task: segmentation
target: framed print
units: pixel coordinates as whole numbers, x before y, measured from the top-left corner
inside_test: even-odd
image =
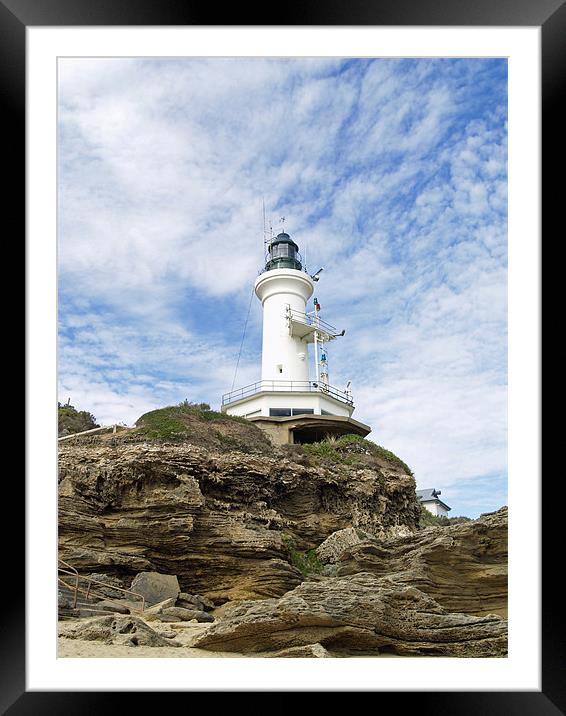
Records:
[[[255,23],[229,9],[222,23],[209,23],[209,11],[198,4],[125,2],[112,9],[81,3],[3,1],[0,7],[4,82],[18,167],[26,162],[27,360],[26,603],[5,618],[3,708],[14,715],[34,708],[74,714],[86,698],[102,710],[107,691],[381,691],[451,712],[559,713],[565,706],[552,591],[540,591],[541,522],[545,545],[552,544],[554,526],[542,519],[539,422],[540,105],[545,170],[557,159],[551,150],[561,117],[555,107],[563,64],[564,7],[558,2],[507,6],[401,3],[394,9],[303,5],[293,13]],[[322,435],[356,435],[360,446],[373,425],[389,449],[422,407],[409,464],[422,459],[435,510],[449,510],[448,475],[468,449],[483,455],[477,487],[493,493],[492,503],[459,498],[473,520],[506,504],[506,469],[509,465],[509,650],[446,652],[405,647],[404,658],[371,659],[371,650],[351,653],[328,646],[303,654],[304,641],[239,652],[221,649],[211,658],[182,659],[98,658],[112,653],[57,652],[56,615],[57,455],[65,451],[54,437],[56,388],[64,368],[62,390],[81,397],[79,411],[92,399],[99,423],[147,430],[170,429],[155,420],[155,407],[170,404],[206,413],[201,439],[232,448],[240,433],[224,434],[214,421],[226,415],[268,431],[295,430],[280,443],[319,444]],[[287,304],[286,329],[312,347],[295,357],[277,331],[268,342],[267,282],[290,268],[306,272],[312,306]],[[460,177],[451,196],[442,195],[442,178],[422,186],[402,204],[403,183],[428,157],[411,151],[422,138],[427,149],[448,121],[465,125],[468,150],[454,139],[438,149]],[[386,125],[362,126],[362,77],[375,71],[371,102],[389,102],[388,84],[408,82],[403,64],[431,81],[409,88],[406,109],[394,104],[402,131],[390,137]],[[378,282],[383,310],[428,314],[418,344],[408,322],[394,334],[383,318],[378,341],[372,312],[351,331],[326,325],[319,303],[341,317],[362,315]],[[293,541],[290,513],[277,513],[275,497],[258,508],[260,491],[237,508],[253,512],[257,539],[284,517],[288,526],[279,528],[293,568],[305,574],[303,560],[321,560],[308,539]],[[199,614],[234,600],[246,619],[257,592],[241,574],[230,588],[220,581],[209,589],[179,573],[201,598]],[[369,378],[375,345],[393,368],[380,374],[381,386],[398,378],[417,395],[402,407],[373,409],[393,396]],[[444,372],[450,350],[459,366],[473,362],[469,375],[456,370],[452,397],[446,398],[447,376],[421,393],[419,365],[429,361]],[[453,242],[462,241],[449,293],[442,282],[427,293],[433,254],[454,257]],[[121,556],[118,542],[95,553],[87,542],[70,554],[92,574]],[[154,544],[136,561],[136,581],[113,585],[131,591],[156,564],[171,575],[175,564]],[[365,170],[379,188],[380,203],[366,199],[371,187],[354,173],[373,142],[397,146]],[[509,396],[506,391],[506,130],[509,136]],[[290,82],[305,116],[319,116],[309,131],[299,130],[275,88]],[[426,417],[451,432],[440,459],[417,435]],[[361,227],[357,247],[343,251],[341,267],[322,268],[336,234],[355,235],[356,220]],[[448,324],[456,309],[450,303],[471,271],[465,335]],[[498,235],[484,227],[481,262],[465,232],[482,214],[501,221]],[[266,267],[253,284],[237,278],[257,270],[248,237],[257,218]],[[487,193],[471,167],[483,133],[497,150],[485,157]],[[116,87],[144,86],[143,116],[134,111],[120,124],[132,95],[111,85],[113,72],[121,75]],[[229,99],[222,113],[242,122],[238,134],[216,133],[223,106],[209,101],[214,91]],[[403,265],[403,235],[428,212],[436,212],[428,230],[420,228]],[[324,576],[347,574],[319,563],[304,581],[304,601]],[[494,605],[473,613],[476,627],[487,631],[503,619]],[[388,235],[389,254],[359,249],[370,227],[375,236]],[[247,350],[246,330],[260,346],[262,312],[264,337],[261,382],[252,373],[262,353]],[[467,394],[475,432],[454,426]],[[178,346],[199,334],[198,319],[212,327],[195,352]],[[307,470],[324,464],[315,449],[296,446]],[[348,80],[323,87],[335,57]],[[122,426],[111,406],[119,393],[131,408]],[[495,109],[475,117],[467,92]],[[286,378],[289,405],[277,401],[275,383]],[[21,184],[7,207],[23,217]],[[194,477],[172,478],[187,500]],[[185,197],[186,161],[199,180]],[[262,92],[242,89],[262,72]],[[328,202],[334,166],[343,176]],[[187,221],[201,242],[184,243]],[[355,292],[340,277],[340,270],[358,279]],[[263,559],[277,559],[277,548],[268,543]],[[259,596],[274,601],[293,586]],[[116,308],[127,303],[132,320],[128,323]],[[342,118],[341,107],[350,100],[357,109]],[[217,414],[208,404],[218,391],[221,407]],[[339,158],[335,137],[349,137]],[[327,376],[328,364],[340,381],[337,390]],[[72,519],[96,519],[87,507]],[[315,376],[301,372],[313,355]],[[71,224],[77,241],[61,243]],[[341,368],[351,361],[353,388]],[[240,93],[222,95],[222,87],[232,84]],[[139,136],[134,155],[127,134]],[[286,201],[273,185],[286,183]],[[351,389],[360,408],[352,417]],[[325,162],[303,162],[311,152]],[[389,199],[385,181],[397,181]],[[293,224],[309,236],[301,243]],[[192,286],[182,300],[175,289]],[[186,335],[177,326],[194,321]],[[168,103],[168,91],[184,98]],[[386,450],[378,458],[400,460]],[[237,220],[226,222],[227,205]],[[275,113],[279,132],[270,134]]]

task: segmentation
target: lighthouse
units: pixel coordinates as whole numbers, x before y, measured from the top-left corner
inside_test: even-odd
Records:
[[[264,267],[255,281],[255,294],[262,303],[263,316],[261,378],[257,382],[226,394],[222,398],[222,411],[230,415],[245,417],[266,431],[276,444],[319,441],[330,435],[353,433],[365,436],[372,429],[352,418],[354,404],[349,385],[342,389],[331,385],[329,378],[328,344],[345,335],[345,330],[339,331],[321,317],[321,306],[315,293],[315,285],[323,268],[311,276],[304,267],[298,246],[288,233],[283,231],[268,240]]]

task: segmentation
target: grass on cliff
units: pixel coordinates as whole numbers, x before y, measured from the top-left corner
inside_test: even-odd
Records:
[[[204,447],[209,447],[221,450],[241,450],[245,452],[265,452],[272,449],[271,443],[261,430],[244,418],[229,415],[212,410],[207,403],[193,403],[186,400],[177,405],[164,407],[144,414],[136,422],[136,433],[147,439],[162,442],[187,442]]]
[[[312,549],[305,552],[298,550],[292,536],[282,532],[281,537],[289,555],[291,564],[294,566],[306,577],[312,574],[321,574],[324,566],[316,554],[316,550]]]
[[[356,434],[347,434],[337,438],[331,435],[323,441],[301,445],[303,452],[321,462],[329,462],[353,465],[377,462],[384,462],[402,470],[408,475],[413,476],[413,472],[400,458],[390,451]]]
[[[212,410],[207,403],[192,403],[186,400],[176,406],[169,406],[149,412],[141,416],[136,422],[136,426],[141,428],[151,438],[172,438],[187,433],[187,418],[192,418],[201,422],[220,421],[231,421],[249,425],[250,423],[243,418],[232,416]]]

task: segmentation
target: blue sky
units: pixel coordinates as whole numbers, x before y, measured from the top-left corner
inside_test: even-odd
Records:
[[[418,488],[437,487],[455,514],[475,516],[507,503],[507,65],[504,59],[78,59],[59,59],[59,398],[94,413],[99,421],[132,423],[145,411],[187,399],[219,406],[221,395],[231,388],[252,286],[263,261],[262,198],[276,233],[281,216],[312,270],[325,267],[316,291],[324,318],[347,334],[329,346],[330,383],[341,389],[351,379],[357,418],[373,427],[370,438],[400,455],[414,470]],[[260,378],[261,306],[254,298],[235,387]]]

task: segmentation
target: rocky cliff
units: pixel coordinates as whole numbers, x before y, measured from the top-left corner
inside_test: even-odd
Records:
[[[154,598],[165,600],[143,613],[108,589],[112,604],[96,604],[130,617],[99,617],[68,629],[67,638],[102,640],[109,644],[175,644],[188,629],[169,629],[169,624],[193,622],[194,635],[180,645],[213,652],[282,657],[323,657],[378,654],[464,656],[469,657],[504,656],[507,652],[507,508],[466,523],[420,529],[414,478],[405,464],[386,450],[355,436],[310,446],[274,447],[251,423],[208,415],[189,406],[181,415],[156,410],[137,430],[80,439],[59,446],[59,556],[83,573],[111,585],[141,590],[142,580],[175,586],[172,592]],[[66,603],[71,592],[59,596]]]
[[[176,574],[184,592],[204,594],[218,603],[236,599],[280,596],[301,583],[303,577],[293,556],[316,547],[334,531],[353,526],[381,536],[415,532],[420,512],[416,503],[414,479],[398,465],[363,454],[338,463],[316,459],[296,450],[275,449],[262,444],[254,451],[205,449],[186,443],[164,443],[126,437],[104,437],[59,448],[59,533],[60,557],[83,573],[102,573],[121,578],[127,587],[135,574],[144,570]]]

